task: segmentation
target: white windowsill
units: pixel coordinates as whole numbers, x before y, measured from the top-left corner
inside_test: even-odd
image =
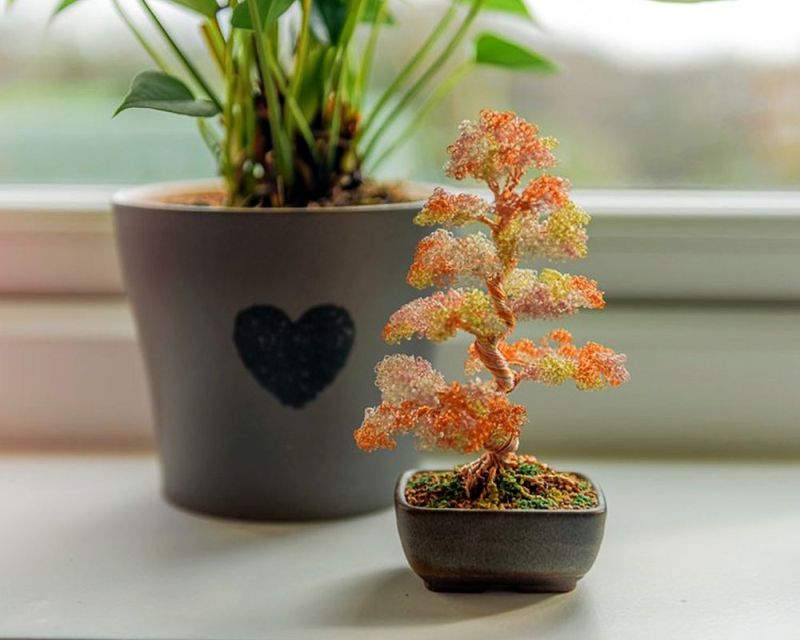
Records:
[[[800,191],[751,191],[577,190],[573,197],[595,217],[590,228],[590,257],[571,268],[595,276],[614,299],[640,298],[657,299],[681,298],[786,300],[800,298],[800,263],[795,259],[800,251]],[[0,294],[46,294],[51,293],[112,294],[122,292],[108,203],[115,187],[22,186],[0,185]]]
[[[562,468],[581,469],[603,486],[609,507],[605,539],[595,566],[571,594],[546,595],[493,592],[484,594],[437,594],[428,592],[404,562],[391,510],[353,519],[304,524],[249,524],[208,519],[173,509],[158,497],[156,463],[150,456],[3,456],[0,466],[0,562],[6,578],[0,594],[0,637],[97,638],[336,640],[434,638],[441,640],[529,639],[599,640],[700,638],[707,640],[796,637],[800,621],[796,542],[800,519],[796,505],[800,469],[794,464],[617,462],[549,460]]]
[[[711,217],[748,216],[757,211],[770,213],[774,217],[794,216],[800,211],[800,191],[784,190],[757,191],[753,190],[655,189],[577,189],[573,193],[583,206],[596,214],[629,217],[643,214],[675,217],[684,215]],[[56,185],[0,184],[0,212],[39,212],[60,213],[68,211],[92,214],[108,212],[111,195],[123,185]],[[456,185],[447,188],[457,190]]]

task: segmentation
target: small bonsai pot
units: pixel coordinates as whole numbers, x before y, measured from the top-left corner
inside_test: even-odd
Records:
[[[570,510],[512,510],[502,511],[448,508],[429,508],[410,506],[405,496],[407,482],[419,471],[411,470],[401,476],[396,486],[395,503],[398,529],[405,555],[411,567],[423,580],[427,588],[434,591],[478,592],[488,589],[507,589],[525,592],[567,592],[574,589],[577,581],[592,567],[601,545],[606,515],[605,501],[600,487],[584,476],[578,475],[592,484],[598,495],[598,505],[592,509]]]

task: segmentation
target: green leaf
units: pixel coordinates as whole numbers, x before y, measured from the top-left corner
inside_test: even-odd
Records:
[[[279,19],[291,6],[294,2],[294,0],[272,0],[269,5],[265,22],[266,24],[270,24]],[[258,12],[262,13],[261,8]]]
[[[349,0],[313,0],[311,22],[311,29],[316,39],[321,43],[327,45],[335,45],[339,43],[351,3]],[[374,23],[378,17],[381,0],[366,0],[360,20],[361,23]],[[382,24],[395,24],[394,17],[387,12],[383,15]]]
[[[325,46],[313,41],[309,50],[304,68],[297,91],[297,102],[306,120],[310,122],[314,121],[319,113],[320,105],[325,104],[323,99],[325,79],[328,75],[325,65],[326,59],[325,54],[327,50]]]
[[[255,0],[258,7],[259,15],[263,22],[262,28],[267,25],[272,23],[276,20],[291,7],[295,0]],[[245,0],[237,5],[232,14],[231,19],[231,26],[243,29],[253,29],[253,26],[247,1]]]
[[[361,22],[366,23],[375,23],[378,17],[378,12],[380,8],[381,0],[367,0],[363,12],[361,19]],[[396,22],[393,16],[386,10],[382,20],[382,24],[387,24],[392,25]]]
[[[557,71],[557,66],[550,60],[537,53],[496,35],[486,33],[479,35],[476,41],[475,62],[479,64],[498,66],[510,69],[530,71],[531,72],[548,74]]]
[[[347,0],[314,0],[312,8],[312,27],[317,38],[322,42],[334,45],[338,43],[346,21],[348,9],[348,4]]]
[[[484,0],[482,8],[485,11],[489,11],[505,13],[526,18],[529,22],[534,22],[533,16],[527,7],[524,0]],[[458,2],[471,4],[474,0],[455,0]]]
[[[80,1],[81,0],[60,0],[59,2],[53,11],[51,18],[52,19],[66,9]]]
[[[211,117],[220,112],[211,100],[195,99],[190,89],[179,79],[159,71],[145,71],[135,77],[128,93],[114,115],[131,108],[151,109],[195,117]]]
[[[213,18],[220,9],[220,7],[215,0],[167,0],[173,3],[180,5],[193,11],[209,18]]]

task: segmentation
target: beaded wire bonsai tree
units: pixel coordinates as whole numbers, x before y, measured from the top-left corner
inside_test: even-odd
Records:
[[[459,468],[456,474],[462,500],[476,500],[479,506],[498,506],[500,481],[514,485],[525,506],[592,506],[594,495],[573,476],[554,472],[531,457],[517,455],[520,430],[526,421],[526,408],[510,401],[508,396],[520,383],[530,381],[556,386],[572,379],[580,390],[594,390],[627,382],[626,357],[592,341],[577,347],[568,331],[557,328],[538,340],[509,340],[519,320],[551,320],[585,309],[603,309],[605,300],[595,281],[546,268],[536,271],[518,265],[541,259],[552,261],[586,257],[588,215],[568,198],[569,182],[545,172],[557,162],[553,153],[558,141],[539,136],[538,128],[512,113],[483,110],[477,122],[462,122],[458,139],[448,149],[447,175],[458,180],[470,177],[486,183],[493,196],[493,203],[473,194],[454,194],[437,187],[414,222],[424,226],[444,225],[420,241],[406,281],[418,289],[433,287],[445,289],[407,303],[391,316],[383,332],[389,344],[416,337],[440,343],[463,331],[474,336],[465,365],[466,374],[489,373],[492,378],[450,383],[424,359],[401,354],[388,356],[375,367],[382,404],[366,410],[364,421],[354,434],[357,445],[364,451],[396,447],[395,435],[414,433],[421,448],[441,447],[465,454],[483,452],[478,459]],[[531,490],[541,486],[540,474],[549,475],[549,486],[573,489],[567,505],[544,502]],[[482,225],[490,232],[454,235],[449,229],[473,224]],[[541,174],[523,185],[523,179],[532,168]]]

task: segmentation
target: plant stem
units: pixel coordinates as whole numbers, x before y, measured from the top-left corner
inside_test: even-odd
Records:
[[[334,94],[334,106],[331,118],[331,124],[327,149],[326,166],[329,172],[332,170],[336,152],[339,142],[339,136],[341,132],[341,118],[342,102],[341,91],[343,86],[346,73],[346,68],[345,66],[340,74],[338,84]]]
[[[326,165],[329,171],[333,170],[333,165],[338,147],[341,130],[341,118],[344,96],[343,96],[348,65],[348,49],[357,25],[361,18],[365,4],[365,0],[355,0],[355,7],[350,9],[341,34],[331,71],[332,87],[332,96],[334,101],[329,132]]]
[[[112,0],[113,7],[136,39],[160,70],[167,74],[172,74],[168,65],[156,50],[146,39],[123,9],[117,0]]]
[[[375,171],[380,165],[400,147],[407,142],[410,136],[419,126],[427,116],[450,92],[461,79],[475,67],[473,61],[467,61],[458,67],[438,86],[436,90],[416,112],[411,121],[395,139],[381,154],[371,166],[371,171]],[[363,158],[367,160],[368,156]]]
[[[224,39],[221,38],[221,34],[214,30],[211,22],[204,22],[201,26],[201,32],[204,41],[215,62],[220,73],[224,76],[225,71],[224,52],[225,46]]]
[[[311,153],[315,160],[319,161],[319,157],[316,147],[314,138],[308,122],[294,97],[289,92],[286,79],[284,78],[282,70],[273,55],[269,53],[268,62],[276,84],[279,90],[283,96],[287,107],[286,113],[292,115],[294,119],[293,122],[297,127],[307,144]],[[288,125],[289,119],[287,116],[286,138],[289,142],[292,138],[293,129]]]
[[[444,33],[446,29],[457,13],[457,3],[452,1],[448,9],[425,41],[410,60],[383,93],[367,118],[359,134],[359,138],[363,137],[377,119],[380,113],[388,103],[391,98],[406,82],[416,70],[433,47]]]
[[[197,69],[181,49],[164,26],[160,20],[150,7],[147,0],[139,0],[142,6],[151,18],[158,29],[188,72],[220,111],[224,109],[220,100]]]
[[[271,71],[271,50],[266,46],[264,41],[265,37],[261,27],[262,22],[256,0],[247,0],[251,20],[254,26],[254,35],[256,55],[269,112],[269,123],[273,146],[275,150],[277,167],[280,175],[289,187],[294,181],[294,170],[289,145],[289,141],[281,127],[282,117],[281,107]]]
[[[277,85],[286,100],[287,112],[292,114],[294,121],[307,144],[314,160],[318,162],[320,159],[315,140],[309,124],[298,104],[294,96],[292,96],[275,58],[271,56],[269,62]]]
[[[230,38],[226,43],[223,76],[225,80],[225,102],[222,120],[224,135],[223,152],[221,156],[221,172],[226,182],[228,195],[227,204],[233,206],[236,188],[236,179],[234,163],[234,142],[236,138],[238,126],[234,121],[235,85],[235,63],[233,57],[234,37],[232,33]]]
[[[375,19],[371,27],[369,36],[366,47],[363,53],[362,63],[356,78],[352,101],[355,106],[359,109],[361,103],[365,87],[369,79],[378,39],[383,22],[387,15],[388,5],[388,0],[381,0],[376,13]]]
[[[237,76],[238,84],[237,88],[238,94],[238,101],[241,111],[241,116],[243,124],[241,144],[243,148],[248,148],[255,137],[256,122],[254,112],[253,89],[250,77],[250,69],[254,66],[254,38],[242,31],[242,59],[240,63]]]
[[[222,146],[220,142],[218,134],[209,125],[204,118],[196,118],[197,125],[202,139],[213,156],[217,163],[221,165]]]
[[[343,27],[337,47],[330,75],[332,80],[331,85],[337,87],[337,94],[342,86],[340,80],[343,70],[347,63],[347,52],[357,25],[361,18],[365,4],[365,0],[354,0],[356,6],[349,10],[347,18]]]
[[[301,82],[308,51],[308,40],[310,32],[310,20],[312,9],[311,4],[311,0],[302,0],[302,20],[297,42],[297,47],[294,71],[290,84],[289,93],[296,98]]]
[[[432,79],[454,52],[466,35],[471,25],[481,10],[484,0],[473,0],[470,9],[461,25],[446,47],[432,63],[426,71],[412,86],[398,103],[384,119],[379,128],[379,132],[389,123],[402,112],[431,79]],[[380,138],[379,133],[373,136],[368,144],[363,156],[368,157]]]
[[[297,124],[303,136],[307,137],[300,123],[295,123],[296,113],[298,109],[296,103],[296,99],[299,88],[308,48],[308,39],[310,28],[311,0],[302,0],[302,17],[300,31],[297,37],[297,46],[295,54],[295,62],[292,75],[289,81],[289,87],[282,90],[287,99],[287,105],[291,107],[286,111],[285,120],[285,127],[290,141],[293,136],[295,124]],[[288,105],[289,100],[295,101],[294,106]]]

